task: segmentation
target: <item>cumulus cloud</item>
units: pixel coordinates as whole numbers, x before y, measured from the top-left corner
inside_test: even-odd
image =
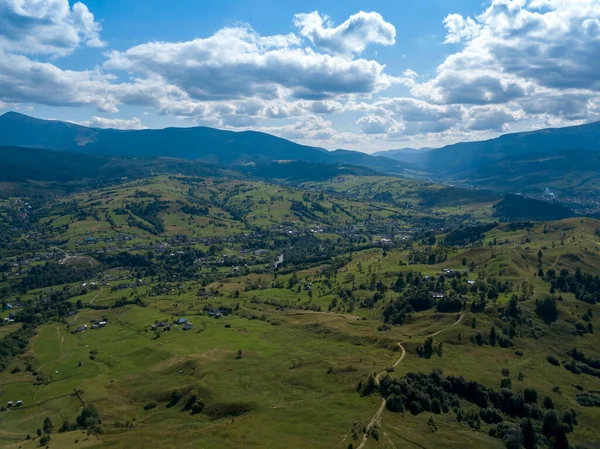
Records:
[[[52,64],[33,61],[24,56],[7,53],[0,51],[0,97],[4,102],[17,103],[27,102],[55,106],[77,106],[92,105],[104,112],[116,112],[118,101],[115,95],[116,86],[112,85],[113,76],[96,71],[79,71],[63,70]]]
[[[208,38],[178,43],[154,42],[140,45],[122,52],[111,52],[104,68],[126,70],[140,77],[159,76],[167,83],[182,89],[192,98],[200,101],[223,100],[256,97],[269,100],[288,95],[295,98],[321,100],[351,93],[369,94],[387,88],[396,80],[384,73],[384,66],[375,61],[362,59],[355,60],[320,53],[294,46],[294,40],[279,36],[264,38],[248,27],[224,28]],[[273,47],[273,41],[280,41],[283,46]]]
[[[344,111],[344,107],[340,102],[329,100],[324,101],[316,101],[312,102],[310,108],[312,112],[322,114],[340,113]]]
[[[360,12],[352,16],[339,26],[335,27],[327,15],[322,15],[316,11],[308,14],[299,14],[295,16],[294,22],[301,35],[307,38],[318,48],[336,54],[354,55],[361,54],[369,44],[378,44],[387,46],[395,44],[396,31],[394,26],[390,23],[385,21],[378,12]]]
[[[512,103],[531,113],[549,113],[575,118],[584,114],[582,106],[588,101],[598,95],[600,90],[600,79],[597,75],[597,62],[600,58],[600,3],[596,0],[493,0],[488,8],[473,20],[454,14],[447,17],[444,22],[448,30],[446,43],[466,41],[463,49],[449,56],[438,66],[436,77],[424,83],[411,83],[412,93],[429,101],[442,104],[464,104],[483,105]]]
[[[56,56],[62,56],[70,54],[75,48],[82,44],[92,47],[101,47],[105,45],[100,38],[101,25],[95,21],[94,16],[83,3],[78,2],[70,8],[68,0],[0,0],[0,49],[26,54],[48,54]]]
[[[468,118],[466,126],[466,129],[477,131],[485,131],[506,132],[510,130],[510,124],[515,122],[523,115],[518,111],[513,111],[509,108],[500,106],[484,107],[472,107],[468,112]]]
[[[370,45],[394,45],[396,37],[395,27],[376,12],[358,12],[336,27],[327,16],[316,12],[295,15],[293,33],[262,36],[248,25],[229,26],[210,35],[183,42],[146,42],[121,51],[107,51],[104,64],[87,70],[66,70],[60,67],[60,57],[71,54],[77,47],[102,47],[100,23],[82,2],[70,5],[68,0],[0,0],[0,108],[25,103],[53,106],[92,106],[105,113],[116,113],[122,105],[153,109],[157,113],[231,129],[256,129],[312,144],[379,146],[388,140],[443,142],[487,137],[516,128],[577,124],[600,118],[600,80],[597,69],[600,58],[600,0],[491,0],[481,14],[467,18],[453,13],[442,20],[447,32],[444,42],[452,51],[431,75],[404,67],[394,75],[376,58],[360,57]],[[140,119],[114,119],[99,115],[86,121],[90,126],[143,129]],[[402,96],[390,97],[385,90],[397,84]]]
[[[460,123],[466,117],[465,108],[459,105],[441,105],[431,104],[422,100],[405,97],[398,98],[384,98],[371,103],[351,103],[346,106],[350,110],[369,112],[357,121],[364,133],[375,134],[393,133],[397,135],[414,135],[423,132],[442,132]]]
[[[387,133],[389,129],[395,122],[394,120],[388,117],[384,117],[371,114],[369,114],[360,118],[356,123],[360,126],[363,133],[368,134],[383,134]]]
[[[147,127],[143,125],[140,119],[136,117],[129,119],[108,118],[104,117],[93,116],[91,120],[84,121],[76,123],[86,126],[96,128],[102,128],[104,129],[109,128],[123,130],[134,130],[147,129]]]
[[[470,17],[465,18],[458,14],[450,14],[445,18],[443,22],[447,30],[447,35],[444,44],[456,43],[472,39],[478,35],[480,30],[480,25],[478,24]]]

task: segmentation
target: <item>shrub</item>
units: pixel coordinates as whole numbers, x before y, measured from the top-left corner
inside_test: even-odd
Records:
[[[576,398],[578,403],[583,406],[586,407],[600,407],[600,397],[597,396],[589,393],[580,393],[582,394],[577,394]]]
[[[144,410],[150,410],[158,406],[158,403],[155,401],[151,401],[153,402],[150,402],[145,405],[144,406]]]
[[[550,324],[558,319],[558,310],[556,306],[556,298],[552,296],[549,296],[542,300],[536,300],[536,313],[546,324]]]
[[[560,364],[559,360],[557,359],[553,355],[549,354],[547,356],[547,361],[555,366],[559,366]]]
[[[48,434],[46,434],[42,436],[39,441],[41,446],[47,445],[51,440],[51,436]]]
[[[422,407],[419,401],[412,401],[409,407],[410,412],[414,415],[417,415],[422,412]]]
[[[193,414],[197,414],[202,412],[204,408],[204,403],[200,401],[195,403],[194,403],[191,408],[191,413]]]
[[[370,432],[371,434],[371,435],[375,441],[379,441],[380,433],[379,429],[375,427],[373,427]]]
[[[524,398],[527,403],[532,404],[537,403],[538,398],[538,394],[536,389],[534,388],[526,388],[524,391]]]

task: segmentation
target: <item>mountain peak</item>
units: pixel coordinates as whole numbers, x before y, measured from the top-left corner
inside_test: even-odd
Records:
[[[25,115],[14,111],[9,111],[1,115],[0,116],[0,117],[4,118],[5,117],[29,117]]]
[[[0,119],[15,121],[24,122],[42,121],[43,120],[39,119],[14,111],[9,111],[1,115],[0,114]]]

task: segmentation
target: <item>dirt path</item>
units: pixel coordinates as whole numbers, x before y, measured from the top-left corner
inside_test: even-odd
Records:
[[[93,304],[94,302],[103,291],[103,287],[101,287],[100,290],[94,297],[90,302],[90,304]]]
[[[552,265],[551,267],[552,269],[555,268],[555,267],[557,264],[561,256],[562,255],[558,255],[555,261]]]
[[[93,304],[94,302],[99,296],[103,291],[103,287],[101,287],[99,292],[93,297],[89,304]],[[69,324],[72,324],[77,321],[77,320],[79,316],[79,312],[74,316],[73,320],[70,321]]]
[[[425,338],[434,337],[447,330],[459,324],[462,320],[465,315],[464,313],[460,315],[459,319],[455,321],[456,322],[451,325],[446,327],[434,333],[425,336]]]
[[[362,449],[366,445],[370,432],[372,428],[379,419],[385,408],[386,403],[386,399],[384,397],[379,408],[369,423],[363,436],[361,443],[356,449]],[[399,341],[398,345],[403,353],[401,355],[392,366],[394,368],[398,366],[404,358],[406,354],[405,349]],[[387,370],[385,370],[376,375],[376,383],[379,384],[379,380],[381,376],[387,373]]]
[[[368,437],[372,428],[379,420],[385,408],[386,400],[384,397],[379,408],[367,426],[361,442],[357,449],[363,449],[368,441]],[[455,326],[461,322],[465,314],[462,314],[454,323],[436,332],[426,336],[424,338],[433,337]],[[402,346],[401,342],[397,342],[402,352],[401,355],[392,366],[392,368],[396,368],[403,360],[406,354],[405,348]],[[387,369],[377,374],[375,381],[379,385],[381,376],[385,375],[387,373]],[[393,445],[393,443],[386,433],[387,437]]]
[[[62,345],[64,342],[64,335],[63,337],[60,333],[59,326],[57,326],[56,329],[58,335],[61,339],[60,344]]]

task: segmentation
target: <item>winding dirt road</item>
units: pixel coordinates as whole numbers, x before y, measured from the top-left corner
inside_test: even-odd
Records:
[[[365,433],[364,433],[360,444],[356,449],[363,449],[368,441],[368,437],[372,428],[379,420],[386,406],[386,400],[384,397],[379,408],[367,426]],[[454,323],[434,333],[425,336],[424,338],[433,337],[455,326],[461,322],[465,314],[462,314]],[[397,342],[402,352],[401,355],[392,366],[392,368],[396,368],[403,360],[406,354],[405,348],[402,346],[401,342]],[[377,384],[379,385],[380,377],[387,373],[387,369],[377,374],[375,378]]]
[[[465,315],[464,313],[460,315],[459,319],[455,321],[456,322],[436,332],[425,336],[425,338],[433,337],[438,335],[443,332],[459,324],[462,320]]]
[[[379,408],[369,423],[363,436],[361,443],[356,449],[362,449],[366,445],[370,432],[372,428],[379,419],[385,408],[386,403],[386,399],[384,397]],[[406,354],[405,349],[399,341],[398,345],[403,353],[401,355],[392,366],[394,368],[398,366],[404,358]],[[377,374],[376,379],[376,384],[379,384],[379,380],[381,376],[387,373],[387,369]]]

